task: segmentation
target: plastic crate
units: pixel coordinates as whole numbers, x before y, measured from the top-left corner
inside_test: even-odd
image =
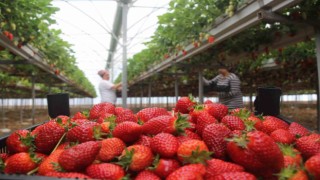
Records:
[[[10,174],[10,175],[8,174],[0,173],[0,179],[13,180],[58,180],[56,179],[65,180],[69,180],[71,179],[63,178],[56,178],[41,176],[32,175],[28,175]],[[0,138],[0,153],[5,153],[7,152],[6,143],[6,139],[7,139],[9,135],[7,135]],[[25,129],[31,130],[35,129],[38,126],[42,124],[38,124]]]

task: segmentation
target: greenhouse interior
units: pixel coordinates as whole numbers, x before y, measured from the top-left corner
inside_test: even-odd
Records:
[[[129,179],[142,180],[278,180],[320,180],[320,0],[14,0],[0,0],[0,179],[96,179],[119,180]]]

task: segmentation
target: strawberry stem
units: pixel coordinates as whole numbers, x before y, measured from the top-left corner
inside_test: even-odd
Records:
[[[38,171],[39,167],[36,168],[28,172],[27,175],[31,175]]]
[[[53,150],[52,151],[51,153],[53,153],[58,147],[59,146],[66,135],[66,133],[64,133],[61,137],[60,139]]]

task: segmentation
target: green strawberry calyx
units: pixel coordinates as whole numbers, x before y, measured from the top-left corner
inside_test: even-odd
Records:
[[[295,175],[298,171],[298,168],[295,166],[290,166],[283,168],[280,173],[276,174],[277,175],[279,180],[285,180],[289,179]]]
[[[158,166],[160,161],[160,155],[158,154],[157,153],[152,164],[153,165],[149,167],[146,169],[153,170],[157,169]]]
[[[249,132],[257,129],[255,127],[256,122],[254,121],[250,121],[252,120],[245,119],[244,122],[246,129],[247,132]]]
[[[297,151],[294,151],[294,149],[293,145],[288,145],[280,143],[278,143],[278,145],[280,149],[284,155],[294,157],[298,154],[301,154]]]
[[[122,166],[127,172],[132,162],[132,160],[134,153],[135,149],[130,149],[132,150],[125,149],[125,154],[121,156],[117,159],[119,159],[119,162],[115,163],[121,166]]]
[[[182,116],[180,113],[178,113],[177,118],[174,123],[175,130],[177,135],[183,134],[185,133],[185,129],[191,127],[189,122],[187,121],[187,117]]]
[[[31,135],[31,134],[29,131],[25,137],[22,137],[18,132],[17,135],[19,136],[19,140],[23,143],[22,144],[30,148],[35,148],[34,142],[35,138],[35,136]]]
[[[232,138],[227,138],[226,141],[232,142],[236,144],[237,146],[242,148],[245,149],[247,148],[248,141],[249,142],[247,138],[247,134],[245,133],[241,135],[240,136],[236,135]]]
[[[5,164],[3,160],[2,159],[1,157],[0,160],[0,172],[4,172],[3,171],[5,167]]]
[[[183,159],[185,164],[199,164],[197,163],[205,164],[206,160],[212,159],[211,158],[211,154],[212,156],[213,152],[203,150],[201,151],[200,152],[199,145],[196,150],[192,151],[191,155],[189,156],[182,156]]]

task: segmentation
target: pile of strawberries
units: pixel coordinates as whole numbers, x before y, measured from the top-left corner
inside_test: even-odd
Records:
[[[7,154],[1,154],[0,165],[3,172],[9,174],[22,174],[69,178],[84,178],[116,180],[124,179],[151,180],[165,179],[170,180],[221,180],[288,179],[293,180],[320,179],[320,135],[311,131],[296,123],[288,124],[275,117],[269,116],[259,117],[254,115],[246,109],[235,109],[231,111],[224,105],[208,101],[203,104],[198,104],[187,97],[182,97],[178,101],[174,110],[170,112],[163,108],[152,107],[143,109],[135,114],[131,110],[105,103],[95,104],[87,114],[79,112],[72,117],[60,116],[32,130],[19,130],[11,134],[6,140]]]

